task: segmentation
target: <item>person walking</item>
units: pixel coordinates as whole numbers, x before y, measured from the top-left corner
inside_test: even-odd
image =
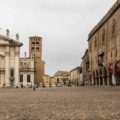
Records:
[[[36,89],[35,84],[33,87],[33,91],[37,90]]]

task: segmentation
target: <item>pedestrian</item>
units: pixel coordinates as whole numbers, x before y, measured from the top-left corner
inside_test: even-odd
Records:
[[[33,87],[33,91],[37,90],[36,89],[35,84]]]

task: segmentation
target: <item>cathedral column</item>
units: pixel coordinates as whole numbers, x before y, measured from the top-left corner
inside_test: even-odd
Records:
[[[4,56],[0,56],[0,70],[1,68],[0,77],[0,86],[2,87],[4,83],[5,77],[5,73],[4,70],[5,72],[5,67],[4,62],[5,62],[4,58],[6,58]]]
[[[15,52],[15,85],[18,86],[19,86],[19,56],[20,52],[19,51],[19,47],[16,47]]]
[[[9,78],[10,74],[9,65],[9,47],[6,47],[5,56],[5,79],[4,84],[7,86],[11,85],[10,84]]]

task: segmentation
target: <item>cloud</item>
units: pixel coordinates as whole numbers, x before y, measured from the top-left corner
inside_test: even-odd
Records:
[[[46,64],[46,73],[49,74],[53,74],[58,70],[68,70],[72,69],[77,66],[80,65],[81,58],[83,55],[87,47],[87,39],[88,35],[91,30],[99,21],[106,13],[115,1],[116,0],[9,0],[11,1],[5,0],[0,0],[0,12],[1,16],[0,23],[0,29],[1,27],[5,29],[9,28],[10,30],[11,35],[14,37],[17,32],[20,34],[20,39],[24,44],[24,45],[21,49],[21,54],[22,56],[25,51],[28,51],[28,37],[32,35],[38,35],[43,37],[43,60],[45,60]]]

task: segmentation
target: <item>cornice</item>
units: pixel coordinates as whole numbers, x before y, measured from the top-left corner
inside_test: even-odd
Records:
[[[113,6],[112,7],[107,13],[101,20],[92,30],[89,34],[88,38],[88,42],[96,32],[109,20],[120,7],[120,0],[117,0]]]

